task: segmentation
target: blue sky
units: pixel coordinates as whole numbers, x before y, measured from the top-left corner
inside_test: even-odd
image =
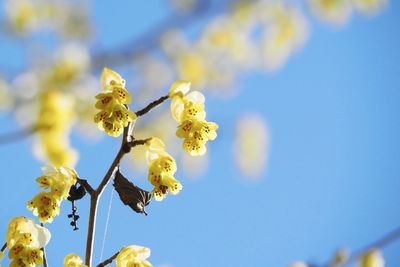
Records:
[[[123,245],[136,244],[150,247],[152,251],[150,260],[156,267],[166,263],[176,267],[223,266],[285,266],[295,260],[325,262],[339,246],[357,250],[400,225],[398,207],[400,203],[400,140],[400,74],[400,21],[398,1],[392,1],[386,10],[373,19],[355,16],[347,26],[337,30],[313,20],[311,38],[300,52],[294,56],[282,70],[274,74],[261,72],[246,74],[238,80],[239,96],[227,102],[218,98],[207,97],[208,118],[220,123],[219,138],[210,145],[211,157],[209,170],[200,180],[183,179],[184,189],[177,197],[169,197],[161,203],[151,203],[148,216],[138,216],[122,205],[114,194],[108,234],[105,246],[105,257],[113,254]],[[40,164],[31,154],[31,139],[19,143],[0,147],[0,164],[3,179],[0,228],[4,233],[9,219],[17,215],[32,215],[25,208],[26,201],[38,191],[33,179],[41,175]],[[257,112],[265,118],[271,131],[271,147],[268,168],[259,182],[246,182],[232,165],[232,147],[236,118],[244,112]],[[111,48],[146,29],[155,17],[165,14],[161,0],[136,6],[129,0],[113,7],[115,16],[106,16],[110,6],[103,1],[94,4],[94,19],[98,28],[99,48]],[[54,235],[48,249],[51,265],[60,266],[63,256],[71,252],[84,256],[88,198],[79,203],[81,231],[71,232],[66,215],[70,210],[68,203],[64,203],[62,213],[49,228]],[[99,144],[88,144],[75,134],[72,142],[80,151],[80,161],[77,167],[79,174],[95,183],[100,180],[118,148],[118,141],[105,139]],[[100,206],[98,231],[94,260],[99,258],[108,203],[112,191],[107,188]],[[22,57],[15,42],[0,38],[0,66]],[[396,267],[400,261],[400,242],[395,242],[383,251],[387,262],[387,267]],[[1,116],[2,133],[17,128],[11,117]],[[178,170],[177,178],[184,175]]]

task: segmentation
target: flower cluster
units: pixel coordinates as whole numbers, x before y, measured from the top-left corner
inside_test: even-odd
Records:
[[[99,129],[106,132],[109,136],[118,137],[123,132],[123,128],[133,121],[137,118],[136,114],[128,110],[127,106],[131,101],[129,93],[125,88],[125,82],[119,74],[107,68],[104,68],[101,78],[103,88],[103,92],[96,96],[97,101],[95,107],[101,110],[95,115],[94,120],[98,125]]]
[[[83,262],[81,258],[77,255],[72,253],[70,254],[68,254],[64,259],[64,267],[87,267],[87,266],[82,264]]]
[[[116,266],[119,267],[132,267],[130,266],[139,267],[152,267],[152,264],[146,260],[150,255],[150,249],[148,248],[135,245],[131,245],[131,246],[124,247],[119,253],[116,259]]]
[[[176,163],[173,157],[166,152],[164,143],[158,138],[151,138],[146,144],[147,148],[146,155],[147,162],[149,167],[148,179],[154,187],[152,194],[154,198],[158,201],[163,200],[168,192],[169,192],[175,195],[182,189],[182,186],[178,180],[173,177],[177,169]]]
[[[12,260],[9,266],[14,267],[20,266],[29,267],[33,267],[41,264],[43,260],[43,253],[41,249],[47,244],[51,236],[49,231],[45,228],[36,224],[30,219],[23,217],[14,217],[9,223],[6,235],[7,246],[9,249],[8,257]]]
[[[208,140],[214,140],[217,136],[216,131],[218,127],[217,123],[205,121],[206,113],[204,109],[204,104],[205,100],[204,95],[197,91],[194,91],[186,95],[186,94],[190,89],[190,83],[185,81],[176,81],[171,87],[169,94],[169,96],[173,99],[171,105],[171,112],[174,119],[180,124],[176,133],[177,136],[184,139],[183,144],[183,148],[192,156],[204,155],[206,151],[206,144]]]
[[[52,164],[56,166],[70,166],[75,164],[76,160],[76,152],[70,147],[69,142],[70,123],[73,118],[73,100],[65,94],[56,90],[46,90],[40,95],[39,102],[39,111],[36,123],[37,127],[40,129],[39,133],[40,147],[41,149],[40,154]]]
[[[77,180],[77,174],[74,170],[64,167],[57,168],[48,166],[43,168],[44,175],[36,179],[40,187],[46,189],[50,189],[50,192],[41,192],[28,202],[27,206],[29,210],[33,210],[33,214],[38,217],[41,223],[52,222],[54,217],[58,215],[60,211],[60,205],[62,200],[68,197],[71,186],[75,184]]]
[[[385,263],[385,261],[380,251],[376,249],[372,249],[365,253],[364,253],[360,259],[359,266],[362,267],[384,267]]]

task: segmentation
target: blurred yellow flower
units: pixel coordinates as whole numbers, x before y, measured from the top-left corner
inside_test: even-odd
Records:
[[[295,262],[291,264],[290,263],[289,267],[308,267],[308,265],[306,263],[302,262]]]
[[[264,118],[257,114],[250,113],[242,116],[237,120],[234,147],[234,157],[237,165],[240,171],[247,179],[251,179],[253,180],[261,178],[261,176],[266,167],[269,154],[270,138],[270,133]]]
[[[373,15],[381,11],[387,4],[387,0],[352,0],[356,9],[362,13],[369,15]]]
[[[345,24],[350,18],[352,10],[351,1],[347,0],[309,0],[309,2],[312,12],[319,18],[324,21],[332,24],[341,25]]]
[[[116,259],[116,266],[119,267],[132,267],[130,266],[139,267],[152,267],[151,263],[147,261],[147,259],[150,255],[150,249],[148,248],[135,245],[131,245],[131,246],[124,247],[119,253]]]
[[[82,264],[83,262],[81,258],[77,255],[72,253],[70,254],[68,254],[64,259],[64,267],[85,267],[87,266]]]
[[[375,249],[372,249],[361,256],[359,263],[359,266],[362,267],[384,267],[385,263],[384,259],[382,255],[379,250]]]
[[[39,130],[40,151],[37,152],[49,161],[52,165],[59,166],[73,166],[76,162],[76,153],[69,145],[69,140],[68,136],[74,115],[73,103],[73,99],[67,95],[57,90],[49,90],[41,93],[39,100],[39,107],[40,107],[36,123]]]

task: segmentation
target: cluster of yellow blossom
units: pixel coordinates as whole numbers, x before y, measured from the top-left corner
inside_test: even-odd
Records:
[[[309,0],[311,9],[316,16],[322,20],[332,24],[341,25],[345,24],[350,19],[353,9],[368,15],[376,13],[383,9],[386,4],[387,0]]]
[[[186,94],[190,89],[190,82],[182,81],[176,81],[171,87],[169,95],[172,99],[171,108],[171,112],[174,119],[180,124],[176,133],[177,136],[184,139],[183,144],[183,148],[192,156],[197,156],[205,154],[206,150],[206,144],[208,140],[213,140],[217,137],[216,130],[218,129],[218,125],[213,122],[209,122],[205,120],[206,114],[204,107],[205,100],[204,95],[197,91],[194,91],[186,95]]]
[[[101,76],[101,81],[104,91],[96,96],[97,101],[95,107],[101,110],[95,115],[94,121],[98,124],[99,129],[106,132],[109,135],[115,137],[119,136],[123,131],[126,126],[137,118],[136,114],[128,110],[127,105],[132,101],[128,91],[125,88],[125,82],[119,74],[105,67]]]
[[[72,254],[68,254],[64,259],[64,267],[87,267],[87,265],[83,265],[82,263],[84,262],[82,260],[78,255],[74,254],[70,253]]]
[[[43,168],[44,175],[36,179],[40,187],[46,189],[50,189],[50,192],[41,192],[28,202],[27,207],[29,210],[33,210],[33,214],[38,217],[41,223],[52,222],[54,217],[58,215],[60,211],[60,205],[62,200],[68,197],[71,186],[75,184],[77,180],[77,173],[73,170],[65,167],[61,167],[57,168],[48,166]]]
[[[53,29],[62,35],[66,35],[72,37],[77,37],[81,36],[88,31],[88,15],[84,5],[80,3],[79,7],[67,1],[61,1],[43,0],[33,2],[29,0],[7,0],[5,3],[7,19],[7,23],[11,30],[18,34],[25,34],[43,29]]]
[[[40,107],[37,119],[36,126],[39,130],[40,149],[38,150],[41,157],[47,159],[52,165],[59,166],[71,166],[75,164],[77,159],[77,153],[69,146],[69,138],[70,124],[73,117],[73,100],[65,94],[57,90],[48,90],[43,92],[42,92],[39,98],[39,105]]]
[[[364,254],[362,256],[360,260],[359,265],[361,267],[384,267],[385,263],[384,259],[382,255],[379,250],[375,249],[372,249],[370,250]]]
[[[43,253],[41,249],[49,242],[51,236],[49,231],[45,228],[36,224],[31,220],[25,217],[14,217],[9,223],[6,235],[7,246],[9,249],[8,257],[12,260],[9,266],[14,267],[20,266],[27,267],[32,267],[40,265],[43,260]]]
[[[154,186],[152,193],[153,197],[158,201],[163,200],[168,192],[169,192],[175,195],[182,189],[181,183],[173,176],[177,169],[176,163],[173,157],[166,152],[164,143],[158,138],[151,138],[146,144],[147,149],[146,156],[147,161],[149,168],[148,175],[148,179],[150,183]]]
[[[263,117],[257,114],[247,114],[240,117],[237,123],[234,146],[234,153],[237,166],[247,179],[251,180],[255,180],[262,177],[263,170],[265,169],[269,154],[270,138],[269,130]]]
[[[371,249],[360,256],[357,266],[362,267],[384,267],[385,265],[385,261],[380,251],[376,249]],[[338,250],[329,264],[329,266],[334,267],[339,267],[344,266],[348,264],[349,256],[348,252],[344,250]],[[299,261],[298,261],[289,265],[289,267],[308,267],[309,265],[303,262]]]
[[[148,248],[135,245],[131,245],[131,246],[124,247],[119,253],[116,259],[116,266],[119,267],[132,267],[130,266],[139,267],[152,267],[151,263],[147,261],[147,259],[150,255],[150,249]]]

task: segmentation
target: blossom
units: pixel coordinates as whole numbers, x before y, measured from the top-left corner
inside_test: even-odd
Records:
[[[39,130],[38,148],[36,152],[43,158],[56,166],[70,166],[76,164],[77,152],[70,147],[68,135],[70,130],[74,115],[73,110],[74,100],[66,94],[56,90],[46,90],[39,96],[39,111],[37,116],[36,125],[40,131]]]
[[[300,261],[296,262],[295,262],[289,265],[289,267],[308,267],[308,265],[306,263],[302,262],[298,262]]]
[[[39,225],[35,224],[32,220],[25,217],[15,217],[9,222],[6,237],[7,246],[9,250],[8,258],[12,259],[10,266],[33,266],[40,265],[43,260],[43,253],[41,249],[49,242],[51,236],[49,231],[45,228]]]
[[[68,254],[64,259],[64,267],[85,267],[87,266],[82,264],[83,262],[81,258],[77,255],[72,253],[70,254]]]
[[[40,222],[44,223],[48,222],[52,222],[54,217],[58,215],[60,211],[60,205],[63,200],[67,199],[71,186],[75,184],[77,180],[77,173],[72,169],[65,167],[60,167],[58,168],[50,166],[42,168],[44,175],[37,178],[36,180],[41,188],[48,189],[51,191],[49,192],[44,191],[38,194],[28,202],[27,207],[28,209],[33,211],[33,214],[39,218]]]
[[[312,12],[318,17],[322,20],[332,24],[341,25],[345,24],[350,18],[352,10],[351,1],[345,0],[309,0]]]
[[[153,197],[158,201],[160,201],[164,199],[168,192],[175,195],[179,193],[182,188],[181,183],[173,176],[177,169],[176,163],[174,158],[166,152],[164,151],[165,147],[164,143],[160,139],[156,138],[152,138],[146,143],[147,147],[146,158],[149,166],[148,177],[149,182],[154,186],[152,193]]]
[[[131,246],[124,247],[119,253],[116,259],[116,266],[119,267],[152,267],[151,263],[146,260],[150,255],[150,249],[148,248],[135,245],[131,245]]]
[[[217,136],[216,131],[219,126],[215,123],[206,121],[206,115],[204,101],[205,103],[205,98],[203,94],[197,91],[194,91],[186,95],[182,92],[188,92],[187,88],[184,89],[186,90],[179,93],[172,94],[173,98],[171,105],[171,113],[174,119],[180,124],[176,133],[177,137],[184,139],[183,144],[183,148],[192,156],[204,155],[206,151],[206,144],[208,140],[214,140]],[[174,83],[170,91],[175,92],[176,91],[175,87],[179,87]]]
[[[96,96],[97,101],[95,107],[100,110],[94,117],[94,122],[98,124],[99,129],[106,132],[109,136],[118,137],[126,126],[137,118],[136,114],[128,110],[127,105],[132,101],[129,93],[125,88],[125,82],[119,74],[105,67],[101,76],[101,83],[104,91]]]
[[[45,228],[41,226],[34,223],[30,218],[22,217],[15,217],[9,222],[7,231],[6,236],[7,247],[11,249],[15,245],[18,243],[36,248],[41,248],[45,246],[49,242],[51,235],[49,231]]]
[[[353,0],[353,3],[356,9],[362,13],[369,15],[373,15],[377,13],[383,9],[387,4],[387,0]]]
[[[373,249],[372,249],[361,256],[359,264],[360,267],[384,267],[385,263],[384,259],[382,255],[379,250]]]
[[[43,261],[43,251],[40,249],[27,246],[24,246],[20,244],[17,244],[11,248],[8,255],[10,259],[12,259],[10,266],[35,266],[40,265]]]

